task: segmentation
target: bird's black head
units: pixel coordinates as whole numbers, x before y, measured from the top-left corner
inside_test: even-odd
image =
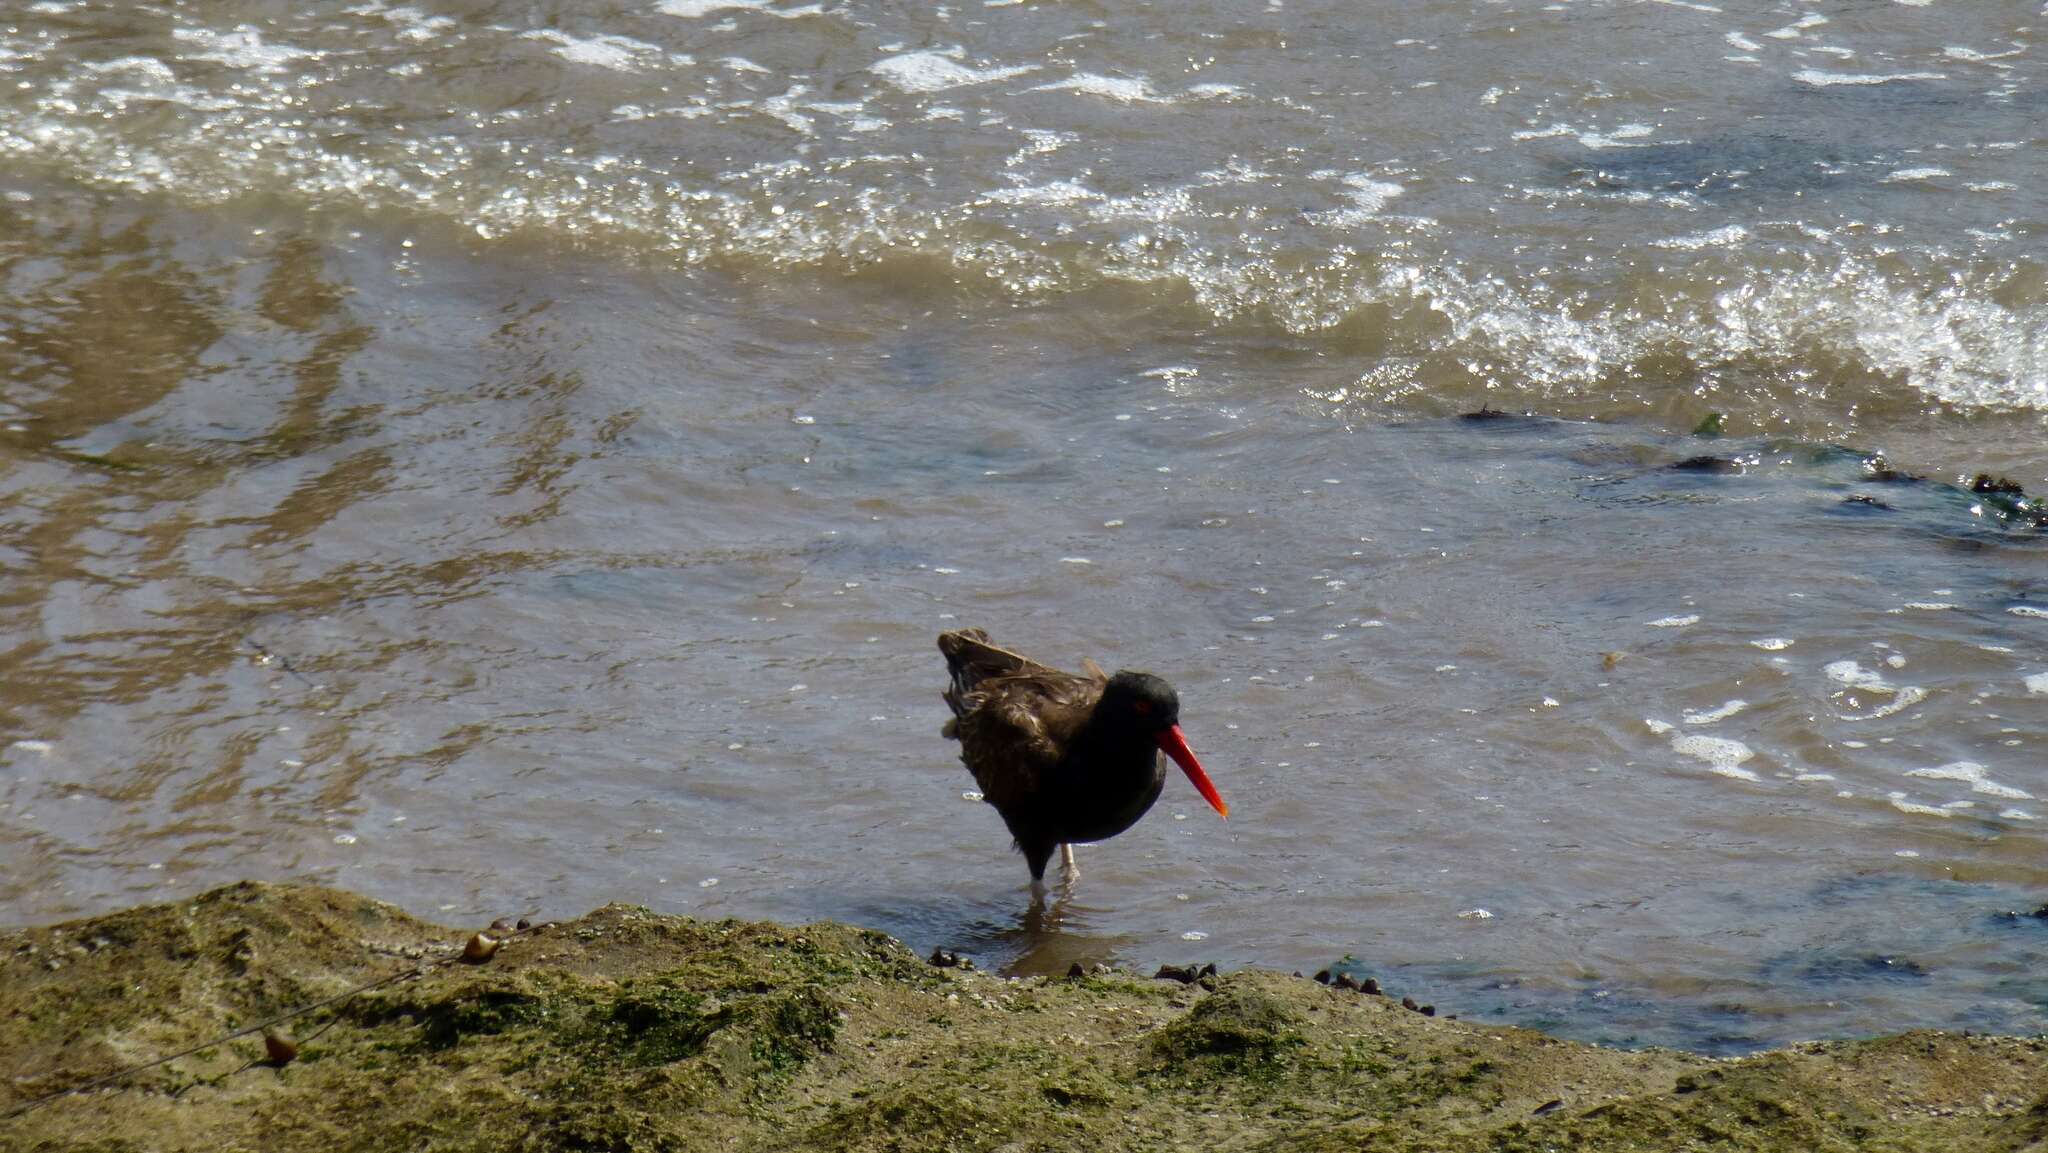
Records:
[[[1178,723],[1179,701],[1174,689],[1164,680],[1150,673],[1118,671],[1106,685],[1096,714],[1113,724],[1149,734],[1170,728]]]
[[[1229,808],[1188,745],[1178,725],[1179,703],[1176,692],[1164,680],[1144,672],[1120,671],[1108,680],[1094,714],[1097,733],[1119,744],[1136,737],[1150,743],[1176,763],[1209,804],[1227,819]],[[1144,764],[1156,767],[1156,760],[1148,756]]]

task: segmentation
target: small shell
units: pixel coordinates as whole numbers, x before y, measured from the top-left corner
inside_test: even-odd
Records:
[[[282,1066],[294,1060],[298,1053],[298,1046],[295,1041],[274,1029],[264,1029],[263,1036],[267,1063],[276,1066]]]
[[[464,946],[462,957],[466,963],[482,963],[489,960],[499,948],[501,942],[479,931],[472,936]]]

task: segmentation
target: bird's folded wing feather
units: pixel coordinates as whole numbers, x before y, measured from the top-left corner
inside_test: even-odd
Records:
[[[1060,760],[1061,751],[1072,739],[1075,733],[1055,730],[1075,726],[1087,715],[1074,705],[1090,701],[1099,689],[1091,680],[1051,670],[1029,675],[986,679],[979,690],[963,695],[955,732],[962,745],[962,757],[988,801],[1003,809],[1026,804]]]
[[[1022,655],[990,644],[987,632],[977,627],[943,633],[939,638],[939,647],[947,661],[952,683],[943,696],[958,716],[966,713],[965,697],[979,690],[984,681],[996,678],[1038,675],[1066,675]]]

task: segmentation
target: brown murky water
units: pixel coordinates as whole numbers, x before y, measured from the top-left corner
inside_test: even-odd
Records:
[[[0,921],[49,921],[247,876],[322,879],[449,919],[630,901],[691,913],[853,919],[1033,972],[1099,959],[1323,967],[1346,953],[1457,1010],[1613,1039],[1723,1048],[1919,1025],[2042,1028],[2048,925],[1995,916],[2048,900],[2048,539],[1954,482],[1984,470],[2048,488],[2038,69],[2011,13],[1789,11],[1751,18],[1667,5],[1401,6],[1365,25],[1294,5],[1256,16],[991,5],[973,14],[671,3],[644,12],[366,6],[343,14],[22,5],[6,21],[0,241]],[[1190,737],[1234,807],[1226,827],[1177,780],[1144,824],[1082,855],[1081,888],[1051,912],[1027,911],[1024,867],[943,739],[936,632],[968,623],[1053,663],[1149,666],[1179,686]],[[1876,449],[1924,482],[1879,483],[1863,461]],[[1544,419],[1456,420],[1487,402]],[[1709,453],[1735,471],[1671,469]]]

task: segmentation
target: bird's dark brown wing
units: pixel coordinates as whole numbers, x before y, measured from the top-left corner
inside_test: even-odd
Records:
[[[1093,679],[1048,669],[1040,672],[982,679],[976,690],[960,695],[956,708],[960,714],[949,727],[961,744],[961,756],[988,801],[1006,814],[1032,805],[1041,785],[1085,723],[1101,693],[1102,685]]]
[[[1066,675],[1019,654],[993,645],[984,629],[970,628],[942,633],[937,643],[948,664],[951,684],[944,696],[956,715],[964,715],[963,699],[987,679],[1025,675]]]
[[[971,628],[941,634],[938,644],[948,663],[952,681],[943,696],[955,714],[943,733],[962,742],[961,756],[989,802],[1005,813],[1026,805],[1093,710],[1107,680],[1091,662],[1086,676],[1062,672],[991,643],[984,630]]]

